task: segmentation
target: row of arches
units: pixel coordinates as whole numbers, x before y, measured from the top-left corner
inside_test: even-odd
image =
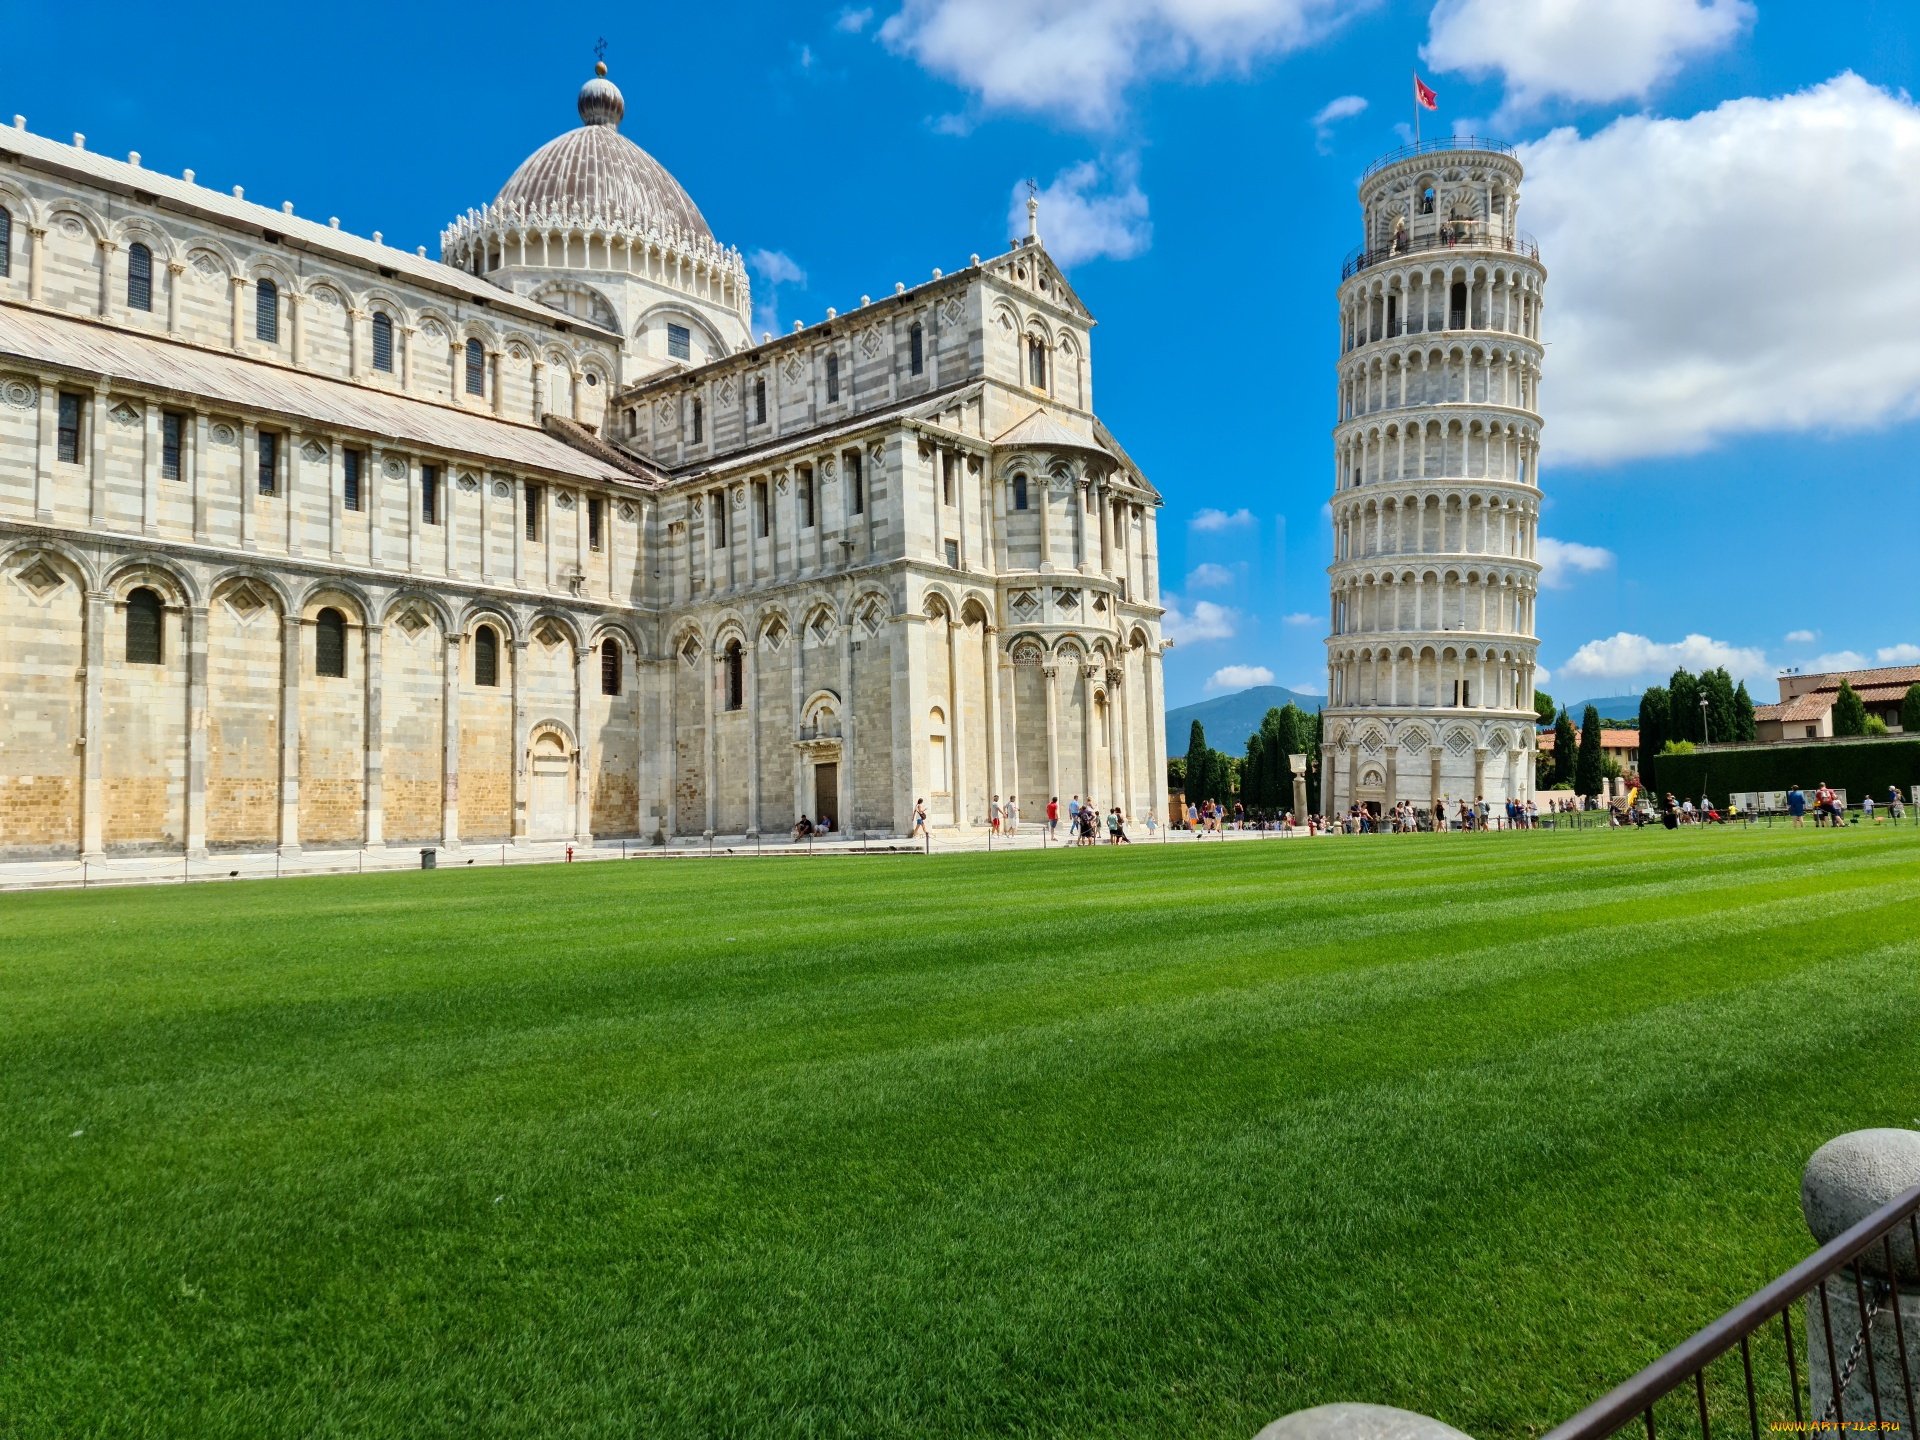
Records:
[[[1343,563],[1375,555],[1481,554],[1526,559],[1535,558],[1538,506],[1534,499],[1495,492],[1432,492],[1342,501],[1334,507],[1335,563]]]
[[[1538,488],[1539,450],[1538,427],[1526,422],[1476,415],[1447,418],[1414,418],[1343,432],[1336,437],[1336,488],[1344,492],[1366,484],[1457,478],[1499,481]]]
[[[1509,347],[1456,344],[1450,348],[1412,345],[1391,353],[1375,353],[1343,365],[1340,383],[1340,421],[1383,410],[1438,404],[1487,404],[1533,410],[1536,405],[1541,369],[1536,352]]]
[[[1432,264],[1410,261],[1384,269],[1376,263],[1350,282],[1341,300],[1343,354],[1366,344],[1412,334],[1442,331],[1489,331],[1515,334],[1538,342],[1543,276],[1532,266],[1495,263]]]
[[[1420,644],[1378,647],[1336,648],[1329,653],[1330,705],[1511,711],[1531,711],[1533,650],[1469,645]]]
[[[1337,579],[1332,590],[1332,634],[1401,631],[1421,632],[1455,630],[1532,636],[1536,593],[1532,574],[1526,572],[1457,570],[1411,571]]]

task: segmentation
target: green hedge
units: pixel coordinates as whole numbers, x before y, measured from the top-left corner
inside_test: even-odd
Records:
[[[1654,757],[1656,792],[1697,799],[1704,793],[1721,805],[1726,804],[1730,793],[1789,789],[1796,784],[1809,793],[1822,783],[1845,790],[1852,805],[1870,793],[1877,803],[1885,803],[1888,787],[1898,785],[1905,796],[1920,779],[1920,739],[1901,738],[1840,744],[1764,744],[1736,749]]]

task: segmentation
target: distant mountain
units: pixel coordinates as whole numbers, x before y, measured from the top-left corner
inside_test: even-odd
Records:
[[[1632,694],[1624,696],[1605,697],[1578,701],[1568,706],[1568,712],[1576,727],[1580,724],[1586,707],[1591,704],[1602,719],[1615,719],[1636,721],[1640,711],[1640,694]]]
[[[1169,755],[1185,754],[1192,720],[1200,720],[1210,747],[1229,754],[1244,751],[1247,738],[1258,729],[1269,708],[1281,708],[1290,702],[1310,714],[1325,705],[1325,696],[1302,693],[1278,686],[1261,686],[1168,711],[1165,723]]]

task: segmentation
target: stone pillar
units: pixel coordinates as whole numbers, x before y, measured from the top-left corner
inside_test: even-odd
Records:
[[[42,303],[44,298],[44,243],[46,231],[44,227],[29,226],[29,300],[34,303]]]
[[[193,416],[189,452],[190,498],[194,539],[204,544],[210,537],[209,503],[206,478],[209,421],[205,412],[196,411]]]
[[[230,276],[230,347],[236,351],[242,350],[244,341],[244,295],[247,282],[244,276]]]
[[[459,848],[458,784],[460,745],[460,688],[462,676],[462,635],[454,631],[445,636],[443,672],[443,758],[442,845],[450,850]]]
[[[368,847],[383,846],[383,692],[382,627],[369,618],[364,628],[364,672],[365,718],[363,775],[363,844]]]
[[[1057,688],[1058,664],[1048,663],[1042,666],[1044,684],[1047,754],[1047,788],[1050,799],[1057,795],[1059,771],[1058,754],[1058,707]]]
[[[850,594],[844,596],[841,608],[845,620],[840,628],[841,728],[841,756],[838,776],[841,830],[850,833],[854,827],[854,807],[856,796],[854,773],[857,728],[852,651],[853,618]]]
[[[1003,746],[999,653],[997,641],[998,629],[989,622],[983,622],[982,657],[985,691],[986,752],[988,759],[989,795],[1013,793],[1012,787],[1004,783],[1005,765]]]
[[[748,730],[748,835],[758,837],[762,828],[761,803],[761,736],[759,722],[760,703],[759,692],[759,662],[760,641],[755,638],[743,644],[744,683]]]
[[[37,523],[50,524],[54,517],[59,396],[59,377],[48,374],[38,376],[38,439],[35,478],[34,517]]]
[[[299,854],[299,809],[300,695],[302,628],[301,618],[296,612],[283,615],[282,690],[279,769],[280,788],[279,852],[285,855]]]
[[[1097,671],[1093,663],[1083,663],[1080,667],[1083,706],[1082,743],[1083,775],[1086,788],[1084,803],[1094,803],[1096,796],[1094,755],[1095,733],[1095,682]]]
[[[238,464],[238,524],[241,547],[245,550],[257,549],[257,501],[258,431],[251,422],[243,422],[240,428],[240,452]]]
[[[529,796],[527,697],[524,675],[529,644],[527,640],[517,638],[508,643],[512,662],[511,692],[513,719],[513,752],[511,808],[513,842],[521,845],[527,840]]]
[[[1087,506],[1091,491],[1089,485],[1083,482],[1073,487],[1069,492],[1075,513],[1076,567],[1081,574],[1090,573],[1092,560],[1090,540],[1086,520]]]
[[[103,772],[103,687],[106,658],[107,630],[114,608],[108,591],[88,590],[85,599],[84,669],[82,674],[83,708],[81,719],[82,767],[81,822],[81,858],[98,858],[103,852],[104,816]]]
[[[1484,746],[1476,746],[1474,753],[1474,777],[1472,798],[1476,803],[1485,795],[1485,771],[1488,749]]]
[[[157,535],[162,441],[160,430],[162,415],[158,406],[150,403],[144,406],[143,440],[141,533],[147,536]]]
[[[1398,767],[1399,745],[1390,743],[1385,748],[1385,787],[1383,808],[1389,809],[1398,802]]]
[[[1892,1233],[1892,1278],[1900,1290],[1898,1319],[1893,1312],[1885,1249],[1877,1241],[1860,1259],[1858,1277],[1845,1269],[1808,1296],[1806,1369],[1813,1419],[1871,1423],[1876,1416],[1888,1421],[1909,1421],[1903,1374],[1911,1374],[1911,1358],[1920,1333],[1920,1264],[1910,1227],[1902,1224]],[[1920,1182],[1920,1132],[1887,1128],[1850,1132],[1826,1143],[1810,1158],[1802,1179],[1802,1212],[1815,1241],[1824,1246]],[[1861,1333],[1860,1296],[1879,1309],[1869,1329],[1871,1339],[1843,1384],[1836,1384]],[[1910,1353],[1904,1373],[1898,1339],[1904,1333]]]
[[[709,648],[704,657],[704,664],[699,667],[703,682],[703,747],[704,835],[710,839],[715,833],[717,821],[717,797],[715,779],[715,769],[717,753],[714,694],[718,680],[718,668],[722,662],[721,652]]]
[[[948,615],[945,630],[945,644],[950,716],[948,728],[948,742],[953,823],[958,827],[967,824],[967,770],[965,762],[964,715],[964,698],[959,684],[957,632],[960,628],[957,617]]]
[[[1126,651],[1122,649],[1118,663],[1106,672],[1109,696],[1109,771],[1110,801],[1119,805],[1123,816],[1130,814],[1133,803],[1129,711],[1125,662]]]
[[[576,650],[576,689],[574,711],[574,725],[576,736],[575,811],[574,835],[577,843],[585,845],[592,842],[591,777],[592,749],[589,739],[587,712],[588,687],[591,679],[590,660],[594,652],[591,646],[578,646]]]
[[[107,525],[107,433],[109,393],[105,381],[100,381],[92,396],[88,440],[90,491],[89,515],[93,527],[96,531]]]
[[[98,260],[98,280],[97,315],[104,320],[111,315],[112,256],[119,247],[110,240],[101,239],[96,241]]]
[[[190,858],[204,858],[206,854],[206,791],[208,748],[208,653],[209,609],[204,606],[193,606],[185,611],[184,623],[188,670],[186,851]]]
[[[536,355],[531,364],[531,380],[533,391],[533,420],[538,425],[544,417],[546,407],[547,367],[544,361]]]
[[[1050,478],[1043,473],[1036,473],[1031,479],[1030,500],[1037,498],[1040,512],[1040,552],[1039,569],[1043,572],[1050,572],[1053,568],[1052,530],[1051,523],[1051,503],[1052,491]]]
[[[1149,746],[1149,787],[1150,811],[1157,813],[1160,801],[1169,795],[1164,714],[1164,700],[1160,653],[1150,644],[1144,653],[1145,704]],[[1170,823],[1172,816],[1161,817]]]

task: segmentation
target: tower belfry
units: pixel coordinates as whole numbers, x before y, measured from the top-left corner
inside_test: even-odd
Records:
[[[1461,137],[1406,147],[1374,163],[1360,181],[1364,240],[1346,259],[1338,292],[1341,336],[1328,648],[1328,703],[1323,736],[1322,807],[1332,814],[1411,801],[1422,810],[1484,799],[1493,808],[1532,796],[1539,480],[1542,267],[1534,241],[1516,228],[1522,168],[1509,146]]]

